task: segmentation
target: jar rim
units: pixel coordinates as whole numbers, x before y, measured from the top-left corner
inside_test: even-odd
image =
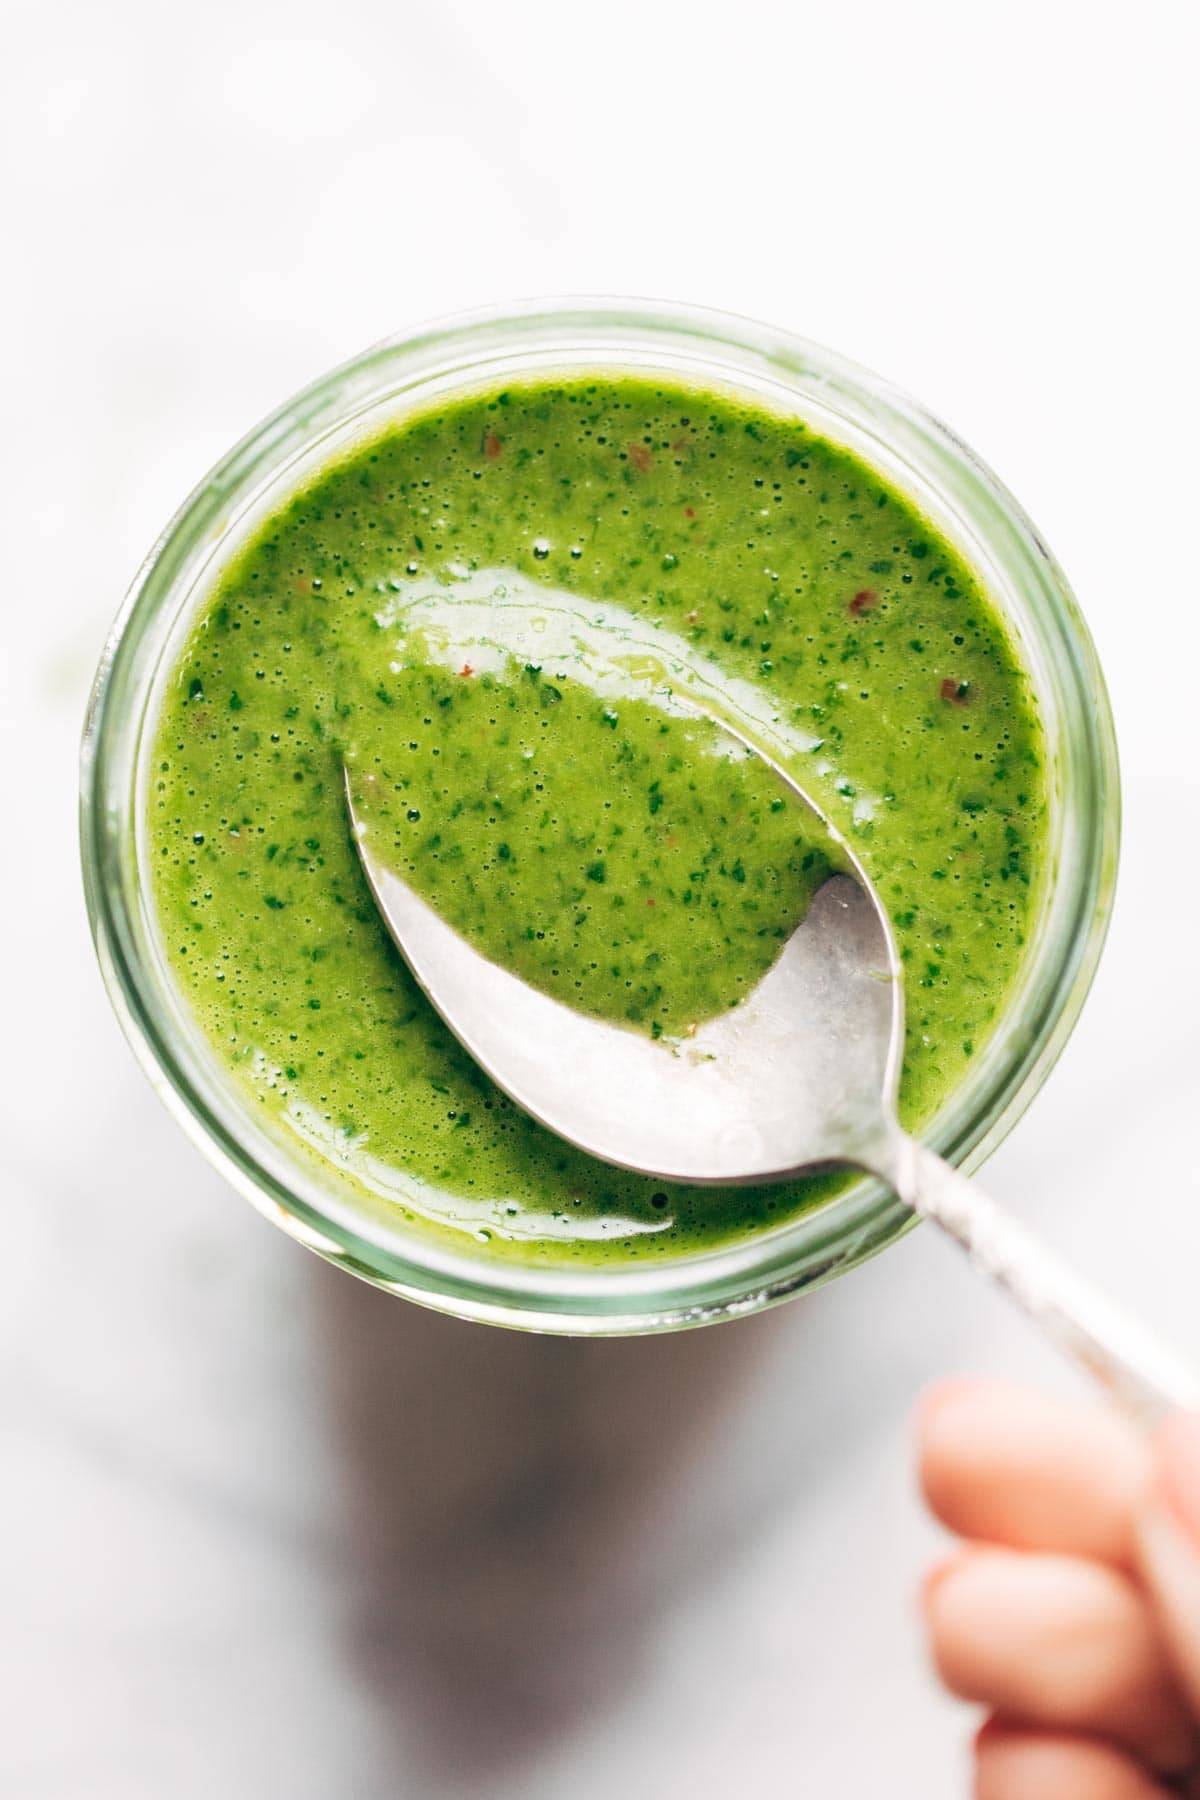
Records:
[[[1039,533],[1009,491],[958,437],[911,398],[845,358],[796,336],[736,315],[659,300],[529,299],[459,314],[387,339],[317,379],[256,426],[208,473],[170,521],[138,572],[109,635],[88,704],[81,755],[80,830],[86,899],[100,967],[120,1022],[157,1091],[207,1156],[260,1211],[310,1247],[380,1286],[460,1316],[547,1331],[610,1335],[676,1328],[753,1312],[857,1265],[908,1229],[913,1216],[872,1178],[757,1238],[643,1267],[532,1265],[449,1250],[402,1219],[350,1204],[348,1184],[324,1184],[252,1123],[205,1061],[196,1022],[189,1039],[151,951],[149,911],[137,855],[140,753],[167,638],[193,604],[207,572],[255,506],[296,488],[300,463],[382,411],[390,419],[500,374],[578,366],[612,370],[648,367],[774,399],[881,466],[987,568],[989,594],[1018,639],[1055,747],[1050,881],[1038,936],[980,1061],[939,1110],[924,1135],[948,1159],[972,1169],[994,1149],[1040,1088],[1078,1018],[1103,947],[1115,888],[1119,833],[1119,791],[1115,737],[1103,676],[1078,604]]]

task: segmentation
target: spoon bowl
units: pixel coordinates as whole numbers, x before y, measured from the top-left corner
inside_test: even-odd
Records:
[[[345,792],[358,852],[378,908],[423,991],[465,1048],[515,1102],[548,1128],[598,1159],[667,1182],[740,1185],[787,1180],[814,1169],[852,1162],[872,1168],[871,1148],[894,1108],[903,1038],[903,987],[891,926],[857,857],[839,840],[836,855],[847,866],[824,881],[774,964],[737,1006],[702,1023],[680,1039],[660,1038],[586,1014],[553,998],[478,952],[375,853],[368,817],[357,808],[349,769]],[[761,756],[789,800],[832,837],[830,826],[797,783],[773,760]],[[760,755],[739,732],[711,720],[738,753]]]

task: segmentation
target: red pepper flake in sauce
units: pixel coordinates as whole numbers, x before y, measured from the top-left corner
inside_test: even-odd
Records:
[[[484,431],[482,442],[482,450],[485,457],[489,460],[497,460],[501,454],[502,444],[500,438],[489,429]]]
[[[656,906],[656,899],[652,896],[647,896],[645,903],[648,907],[653,908]]]
[[[632,466],[641,473],[645,473],[650,470],[653,460],[651,450],[643,444],[632,442],[627,447],[627,453]]]
[[[848,604],[848,611],[852,616],[857,617],[861,616],[878,605],[879,599],[878,593],[870,589],[864,589],[855,593]]]
[[[684,510],[685,516],[690,520],[695,520],[696,514],[694,507],[690,505],[685,505]]]
[[[970,696],[969,682],[963,681],[958,681],[951,677],[943,678],[940,688],[940,695],[943,700],[956,705],[963,705],[969,702]]]
[[[473,666],[467,661],[462,667],[459,672],[460,677],[467,678],[472,676],[475,672]]]

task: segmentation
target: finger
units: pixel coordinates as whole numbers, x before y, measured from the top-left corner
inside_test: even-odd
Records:
[[[926,1395],[918,1414],[919,1474],[929,1507],[941,1521],[960,1535],[1021,1548],[1053,1551],[1124,1565],[1133,1562],[1133,1515],[1149,1479],[1150,1455],[1138,1435],[1102,1405],[1064,1401],[997,1380],[973,1380],[939,1384]]]
[[[1176,1675],[1196,1714],[1200,1717],[1200,1420],[1182,1415],[1167,1422],[1155,1442],[1155,1477],[1149,1501],[1138,1520],[1137,1536],[1140,1572],[1152,1599]]]
[[[1167,1800],[1167,1792],[1138,1763],[1116,1748],[1095,1739],[990,1722],[976,1738],[975,1800]]]
[[[1178,1770],[1193,1760],[1195,1731],[1177,1692],[1167,1656],[1145,1598],[1131,1579],[1101,1564],[1055,1555],[1024,1554],[998,1548],[974,1548],[958,1553],[933,1574],[926,1586],[925,1603],[935,1663],[944,1685],[962,1698],[978,1701],[1017,1721],[1118,1740],[1160,1770]]]

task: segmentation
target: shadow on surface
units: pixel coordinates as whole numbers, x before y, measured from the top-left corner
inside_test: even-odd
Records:
[[[350,1653],[402,1742],[406,1780],[431,1785],[495,1771],[575,1725],[616,1689],[636,1680],[644,1633],[673,1587],[724,1549],[724,1539],[744,1521],[745,1485],[730,1481],[725,1497],[711,1491],[727,1425],[768,1339],[785,1322],[776,1315],[714,1329],[653,1338],[591,1342],[527,1336],[439,1317],[317,1266],[314,1295],[324,1343],[331,1430],[344,1484],[345,1554],[353,1580]],[[696,1486],[704,1487],[703,1506],[688,1505]]]

